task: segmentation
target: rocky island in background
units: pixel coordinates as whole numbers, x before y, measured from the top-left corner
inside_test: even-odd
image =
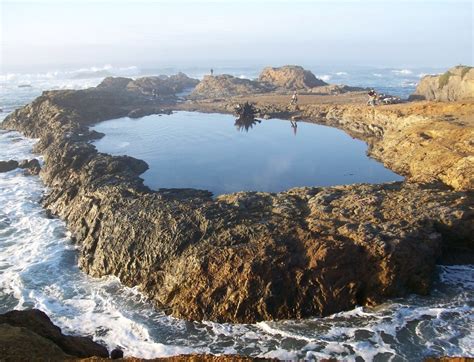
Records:
[[[372,107],[366,105],[366,89],[340,85],[329,85],[301,67],[287,66],[279,68],[265,68],[257,80],[247,80],[225,75],[207,76],[200,82],[181,73],[172,77],[107,78],[97,87],[77,91],[65,90],[45,92],[33,102],[9,115],[0,126],[39,139],[35,149],[45,157],[40,176],[50,190],[43,200],[44,207],[65,221],[80,249],[79,264],[84,271],[94,276],[115,275],[127,286],[138,286],[160,308],[179,318],[240,323],[327,315],[359,305],[373,305],[391,297],[429,293],[437,262],[465,263],[474,261],[473,185],[474,178],[474,68],[456,66],[443,75],[423,77],[410,102]],[[125,116],[134,117],[183,110],[230,113],[242,102],[251,102],[258,110],[258,116],[295,119],[338,127],[369,145],[369,155],[405,177],[405,181],[385,184],[294,188],[281,193],[241,192],[213,197],[210,192],[191,189],[149,190],[139,176],[149,167],[145,162],[131,157],[100,154],[88,141],[102,136],[88,128],[96,122]],[[289,95],[296,89],[299,93],[298,107],[289,106]],[[191,91],[184,102],[179,94]]]

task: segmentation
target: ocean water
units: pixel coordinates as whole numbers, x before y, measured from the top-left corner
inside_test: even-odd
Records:
[[[402,180],[402,177],[385,168],[382,164],[366,156],[366,144],[335,128],[303,122],[292,123],[280,119],[258,120],[242,124],[231,115],[209,114],[194,112],[176,112],[171,115],[153,115],[137,119],[123,118],[101,122],[92,128],[102,133],[106,136],[94,143],[100,152],[116,155],[129,155],[146,161],[150,168],[142,176],[146,185],[153,189],[166,188],[193,188],[209,190],[215,195],[241,191],[255,191],[278,192],[294,187],[309,186],[328,186],[366,182],[377,183]]]
[[[62,220],[48,218],[40,203],[41,196],[47,191],[38,176],[25,176],[21,169],[0,174],[0,312],[33,307],[43,309],[66,333],[88,335],[112,348],[121,345],[126,355],[148,358],[193,352],[226,353],[239,353],[252,356],[273,357],[284,359],[314,359],[332,357],[347,361],[418,361],[427,356],[454,355],[474,356],[474,265],[456,266],[439,266],[439,277],[430,296],[423,297],[417,296],[391,300],[375,308],[360,307],[324,318],[283,321],[271,321],[252,324],[221,324],[209,322],[195,323],[172,318],[155,309],[137,289],[125,287],[114,277],[92,279],[77,268],[77,251]],[[47,79],[46,74],[26,75],[2,75],[0,106],[3,110],[0,120],[10,111],[30,101],[45,89],[72,87],[79,88],[97,84],[101,78],[72,79],[71,72],[58,72]],[[27,139],[15,132],[0,131],[0,159],[20,159],[36,157],[31,151],[35,140]],[[31,87],[17,88],[29,79]],[[130,68],[130,72],[141,74],[141,69]],[[115,72],[114,68],[106,67],[109,72]],[[245,74],[240,68],[234,72]],[[403,73],[392,77],[405,77]]]

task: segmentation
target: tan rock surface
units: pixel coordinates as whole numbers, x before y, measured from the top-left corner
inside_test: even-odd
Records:
[[[246,95],[267,92],[269,88],[258,82],[246,79],[242,79],[229,75],[219,75],[215,76],[205,76],[203,80],[198,84],[189,97],[191,99],[222,98],[232,97],[238,95]]]
[[[474,67],[462,66],[457,66],[440,75],[428,75],[422,78],[414,94],[410,97],[414,99],[442,101],[456,101],[474,99]]]
[[[259,77],[259,82],[266,83],[272,86],[289,90],[305,90],[322,86],[327,86],[328,84],[320,79],[316,78],[313,73],[299,66],[292,66],[289,65],[276,68],[270,67],[264,68]]]
[[[275,194],[244,192],[212,198],[210,193],[194,190],[164,190],[156,192],[146,189],[138,175],[148,167],[144,162],[128,157],[116,157],[98,153],[88,141],[92,135],[86,127],[96,121],[125,115],[137,106],[145,107],[149,101],[134,94],[91,89],[83,91],[49,92],[8,117],[1,127],[19,130],[40,140],[36,149],[46,157],[41,176],[51,191],[44,198],[44,206],[67,221],[69,228],[81,246],[80,263],[82,269],[95,276],[114,274],[126,285],[138,285],[160,307],[176,316],[190,319],[240,322],[325,315],[354,307],[376,303],[388,297],[428,292],[436,261],[441,254],[454,249],[473,250],[473,212],[471,160],[472,152],[472,103],[446,104],[419,103],[371,108],[365,105],[365,96],[360,93],[340,96],[302,96],[297,109],[288,107],[288,97],[267,94],[222,100],[212,100],[169,106],[175,108],[230,112],[237,100],[247,99],[255,102],[263,114],[286,118],[295,117],[338,127],[368,142],[371,153],[413,181],[378,185],[354,185],[324,188],[298,188]]]

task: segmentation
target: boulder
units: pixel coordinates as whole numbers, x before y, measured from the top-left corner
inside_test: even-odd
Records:
[[[247,79],[243,79],[228,75],[219,75],[217,76],[205,76],[203,80],[199,83],[189,97],[191,99],[201,99],[222,98],[254,94],[266,92],[272,90],[272,86],[265,85],[258,82]]]
[[[123,351],[119,348],[116,348],[111,351],[110,357],[112,360],[116,359],[120,359],[124,357],[124,355]]]
[[[47,315],[43,312],[36,309],[19,311],[16,310],[0,315],[0,325],[8,325],[12,327],[16,327],[16,329],[8,328],[4,329],[5,334],[1,334],[0,346],[5,345],[7,341],[2,338],[8,338],[6,332],[16,336],[15,339],[10,338],[10,342],[16,340],[19,344],[21,340],[28,341],[28,337],[35,336],[34,340],[38,342],[39,350],[45,347],[44,351],[52,350],[59,355],[61,350],[65,354],[77,357],[90,357],[94,356],[107,358],[109,356],[108,351],[105,347],[97,343],[93,342],[91,338],[65,335],[61,333],[61,329],[53,324]],[[28,343],[24,343],[19,345],[9,345],[9,350],[19,349],[28,347]]]
[[[456,101],[474,98],[474,67],[464,66],[460,65],[452,68],[440,75],[428,75],[422,78],[415,91],[409,98],[411,100],[424,100],[447,101]]]
[[[26,170],[28,174],[34,175],[38,175],[41,169],[40,163],[37,159],[33,159],[31,160],[23,160],[18,163],[18,167]]]
[[[0,173],[7,172],[8,172],[17,168],[18,166],[18,162],[14,160],[10,160],[8,161],[0,161]]]
[[[0,324],[0,355],[2,361],[39,361],[43,360],[56,361],[61,361],[73,357],[68,355],[55,344],[54,342],[35,333],[26,328],[12,326],[8,324]]]
[[[289,65],[276,68],[270,67],[264,68],[259,77],[259,82],[265,83],[275,87],[282,88],[288,90],[304,90],[316,87],[325,86],[329,84],[320,79],[316,78],[314,74],[300,66],[292,66]]]

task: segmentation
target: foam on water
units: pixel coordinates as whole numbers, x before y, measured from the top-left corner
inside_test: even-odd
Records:
[[[112,348],[120,345],[127,355],[148,358],[186,353],[236,353],[285,359],[313,359],[333,357],[344,361],[367,360],[418,361],[427,356],[455,355],[474,356],[474,317],[472,312],[474,305],[474,265],[439,267],[439,279],[432,294],[426,297],[415,296],[389,301],[375,308],[360,307],[324,318],[274,322],[270,321],[249,325],[206,322],[196,323],[174,319],[155,309],[137,289],[124,287],[115,277],[94,279],[81,272],[77,266],[78,251],[68,234],[64,222],[47,216],[40,203],[45,187],[37,176],[25,176],[20,169],[0,174],[0,313],[10,310],[34,307],[42,309],[67,333],[88,335]],[[0,131],[0,159],[23,159],[36,157],[30,152],[35,141],[27,139],[15,132]],[[30,100],[44,88],[14,88],[11,93],[2,93],[0,107],[6,110],[5,104],[10,104],[12,109]],[[380,78],[387,79],[392,70],[379,70]],[[347,76],[340,69],[332,75],[334,79]],[[68,79],[50,81],[68,83]],[[49,88],[53,83],[44,82],[44,86]],[[407,73],[402,76],[411,79]],[[243,74],[239,69],[235,74]]]
[[[39,202],[45,188],[37,177],[24,175],[20,170],[0,174],[0,201],[3,206],[0,213],[0,311],[33,307],[43,310],[67,333],[88,335],[112,348],[121,345],[127,355],[149,358],[186,353],[236,353],[285,359],[305,358],[310,359],[333,357],[350,361],[360,357],[367,361],[377,358],[400,357],[411,361],[432,354],[473,355],[472,315],[474,266],[440,267],[441,281],[432,296],[423,298],[414,296],[370,309],[361,307],[324,318],[315,318],[297,321],[263,322],[252,325],[215,323],[211,322],[195,323],[174,319],[155,309],[137,289],[124,287],[115,277],[95,279],[84,274],[77,267],[78,248],[71,242],[62,220],[48,218]],[[11,157],[31,158],[30,149],[34,142],[23,138],[16,133],[0,133],[0,149]]]

